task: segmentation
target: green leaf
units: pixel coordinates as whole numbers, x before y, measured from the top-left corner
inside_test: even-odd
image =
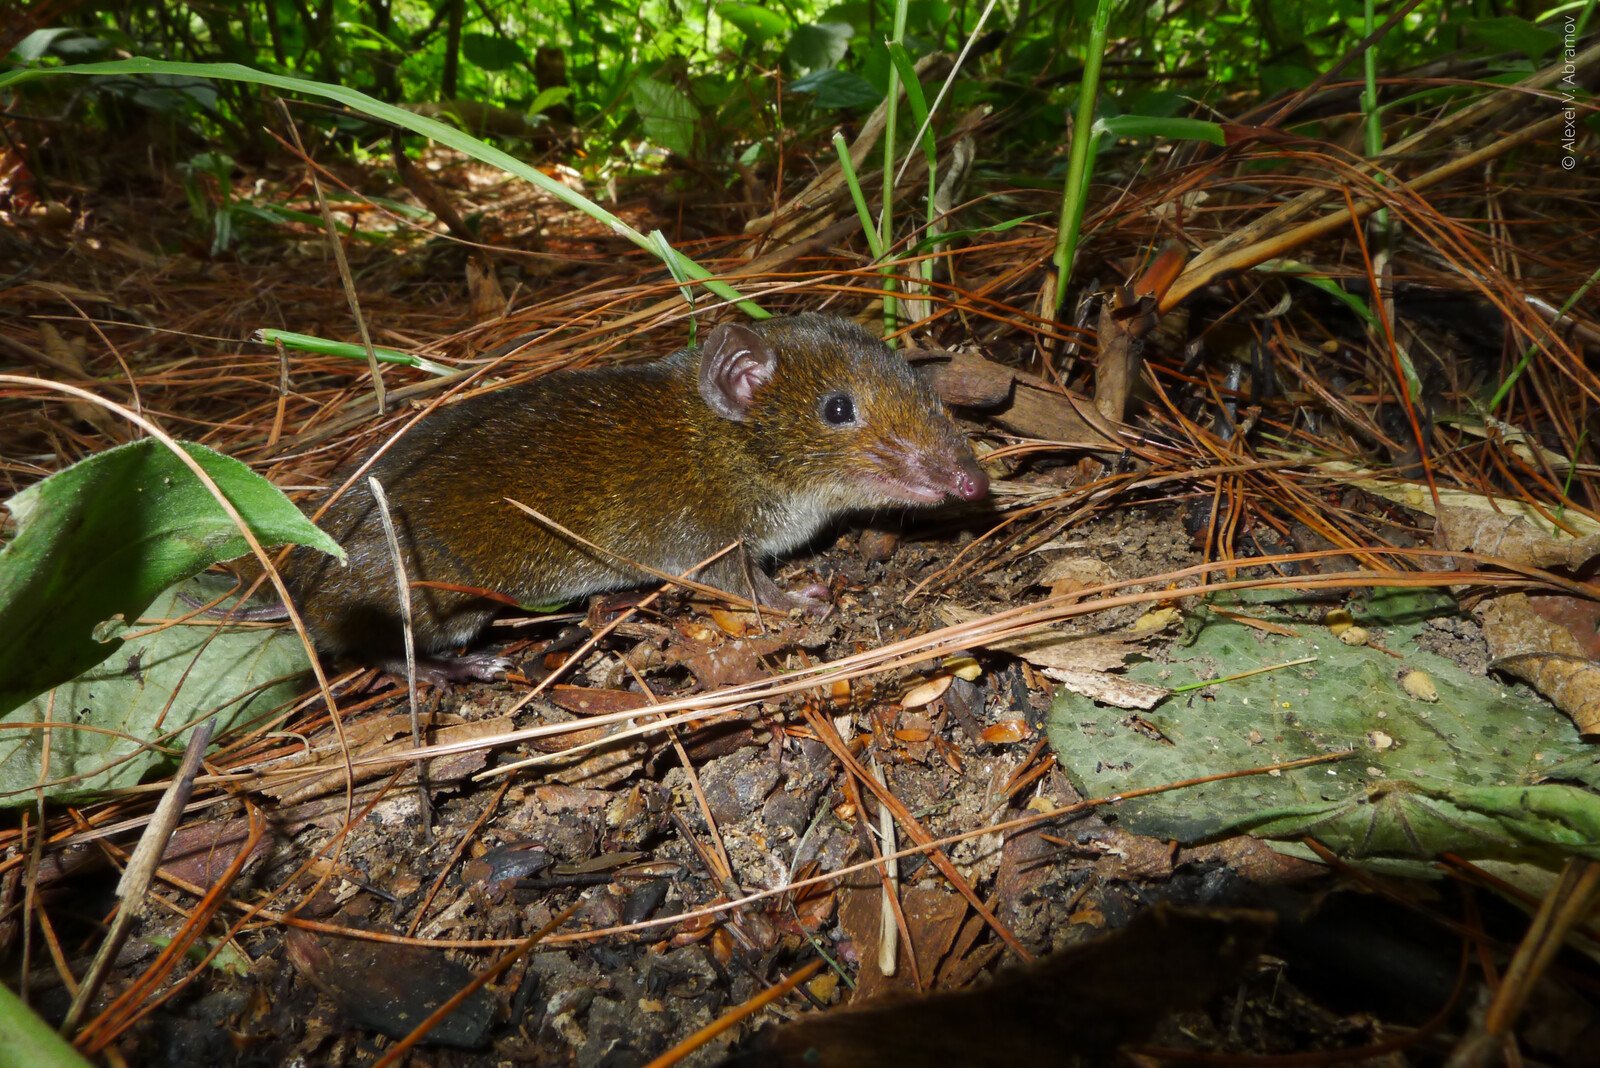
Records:
[[[832,68],[846,56],[854,30],[848,22],[820,22],[801,26],[795,29],[785,49],[785,55],[799,70],[808,71]]]
[[[248,553],[244,538],[192,472],[161,444],[148,438],[96,454],[15,495],[8,503],[19,532],[0,552],[0,714],[84,672],[119,650],[121,639],[96,637],[108,626],[137,618],[163,589],[216,563]],[[275,487],[238,461],[193,443],[182,447],[212,477],[264,545],[301,544],[344,558],[343,551],[299,512]]]
[[[561,85],[547,87],[538,93],[527,109],[527,115],[537,115],[567,100],[572,94],[572,87]]]
[[[1335,280],[1311,266],[1296,260],[1280,258],[1263,262],[1252,269],[1266,273],[1278,273],[1298,278],[1328,294],[1346,305],[1370,327],[1379,328],[1381,324],[1365,300],[1358,295],[1349,292]],[[1421,396],[1414,385],[1412,397]]]
[[[748,39],[756,43],[787,33],[792,25],[788,17],[781,12],[761,5],[733,0],[725,0],[716,6],[717,14],[740,29]]]
[[[1135,115],[1122,115],[1097,120],[1094,125],[1097,132],[1108,133],[1115,137],[1162,137],[1177,140],[1199,140],[1220,146],[1225,145],[1225,135],[1220,124],[1203,120]]]
[[[89,1064],[72,1046],[38,1016],[4,984],[0,982],[0,1068],[88,1068]]]
[[[108,42],[95,36],[83,35],[76,35],[63,38],[53,42],[51,50],[65,59],[81,60],[106,51],[110,47]]]
[[[1477,43],[1493,51],[1512,49],[1520,52],[1536,63],[1548,52],[1560,45],[1562,38],[1556,31],[1538,26],[1524,19],[1510,16],[1466,20],[1466,34]]]
[[[1388,589],[1352,611],[1383,648],[1345,646],[1320,623],[1321,607],[1278,591],[1255,591],[1229,600],[1237,612],[1296,630],[1298,637],[1262,632],[1225,615],[1202,612],[1192,644],[1163,662],[1135,665],[1129,677],[1168,688],[1197,680],[1222,679],[1198,692],[1176,695],[1136,717],[1063,692],[1050,712],[1050,738],[1073,783],[1085,796],[1108,796],[1144,787],[1313,756],[1351,751],[1347,760],[1279,773],[1235,778],[1123,802],[1114,811],[1133,833],[1191,841],[1244,831],[1273,838],[1315,837],[1349,858],[1429,858],[1443,851],[1552,864],[1571,853],[1600,858],[1600,795],[1548,780],[1560,765],[1588,752],[1572,724],[1525,688],[1470,674],[1430,648],[1448,645],[1452,629],[1430,627],[1429,619],[1454,616],[1454,604],[1441,595]],[[1429,675],[1440,699],[1431,703],[1409,695],[1399,680],[1403,672],[1421,669]],[[1272,668],[1311,655],[1314,663]],[[1271,669],[1241,679],[1228,677],[1262,667]]]
[[[792,92],[813,94],[816,107],[827,109],[835,109],[873,105],[881,99],[883,94],[872,86],[866,79],[855,73],[831,69],[815,70],[794,82],[789,86]]]
[[[929,170],[931,204],[933,181],[937,173],[937,152],[934,131],[928,122],[929,114],[926,98],[916,74],[914,61],[902,44],[892,41],[889,45],[889,55],[900,77],[900,81],[906,92],[909,111],[914,122],[921,131],[921,143]]]
[[[313,336],[270,328],[260,328],[251,339],[265,344],[280,343],[288,348],[363,362],[367,360],[366,349],[361,345],[334,341]],[[374,345],[373,352],[378,362],[412,367],[439,376],[455,374],[457,369],[422,357]]]
[[[236,202],[227,209],[237,215],[257,219],[272,225],[281,225],[285,223],[294,223],[321,228],[325,225],[321,215],[295,210],[279,204]],[[334,219],[334,226],[338,233],[359,240],[375,244],[383,244],[393,241],[392,233],[361,230]]]
[[[198,963],[211,954],[208,966],[231,977],[242,979],[251,973],[253,962],[235,947],[233,942],[224,942],[217,949],[217,940],[202,939],[190,944],[184,951],[185,958]],[[170,937],[146,933],[144,940],[155,946],[165,949],[173,941]]]
[[[1014,218],[984,227],[947,231],[922,239],[908,249],[909,256],[955,240],[1004,232],[1030,221],[1045,217],[1049,213],[1037,213]]]
[[[119,90],[139,105],[161,113],[183,114],[193,107],[212,114],[216,112],[217,88],[206,79],[175,75],[153,74],[130,89]],[[50,73],[70,68],[53,68]]]
[[[504,37],[478,32],[469,32],[461,36],[461,52],[470,63],[485,71],[500,71],[526,63],[526,54],[519,44]]]
[[[175,766],[194,724],[215,713],[218,734],[246,718],[262,717],[296,699],[308,662],[298,637],[289,629],[220,630],[217,620],[202,617],[190,623],[168,627],[119,644],[123,654],[102,663],[69,682],[0,716],[0,808],[31,803],[41,790],[47,799],[64,800],[87,798],[139,783],[153,770]],[[189,612],[173,589],[150,607],[153,617],[169,618]],[[48,737],[48,766],[42,742]]]
[[[646,133],[653,142],[681,156],[692,157],[698,112],[691,100],[676,87],[649,77],[642,77],[634,81],[631,90],[634,105]]]
[[[52,50],[52,46],[63,38],[80,34],[78,30],[68,27],[54,27],[34,30],[22,39],[13,49],[11,54],[17,60],[24,63],[34,62]]]
[[[857,25],[867,23],[871,19],[870,5],[866,0],[845,0],[826,9],[819,20],[845,22]]]

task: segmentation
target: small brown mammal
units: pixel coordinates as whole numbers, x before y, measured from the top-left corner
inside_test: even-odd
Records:
[[[518,500],[620,557],[677,574],[739,539],[756,564],[804,545],[829,522],[852,510],[985,497],[989,482],[933,392],[899,356],[853,321],[807,313],[752,325],[722,325],[710,331],[702,345],[647,364],[561,372],[441,409],[414,427],[370,468],[388,496],[408,579],[498,591],[526,605],[554,603],[643,582],[647,576],[560,536],[506,502]],[[348,566],[306,548],[291,554],[284,576],[319,650],[403,669],[403,638],[391,555],[372,496],[363,477],[332,506],[321,525],[349,552]],[[421,666],[435,677],[492,677],[507,665],[488,655],[452,657],[451,651],[476,639],[498,608],[494,602],[470,594],[413,586],[413,635]],[[764,573],[733,554],[706,569],[701,581],[776,604],[788,597]]]

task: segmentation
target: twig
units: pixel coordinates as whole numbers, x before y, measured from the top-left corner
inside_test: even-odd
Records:
[[[215,721],[208,718],[197,725],[191,734],[178,772],[162,798],[128,862],[116,890],[121,905],[62,1023],[62,1032],[71,1034],[104,981],[136,918],[168,842],[177,826],[190,795],[205,752],[210,743]]]
[[[410,588],[386,493],[376,476],[368,476],[367,483],[375,501],[391,559],[392,571],[396,581],[403,637],[410,722],[414,750],[422,747],[421,720],[418,699],[414,634]],[[432,811],[428,790],[426,761],[417,763],[417,783],[419,810],[424,838],[431,841]]]

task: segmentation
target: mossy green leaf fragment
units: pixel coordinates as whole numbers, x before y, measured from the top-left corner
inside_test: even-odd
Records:
[[[1600,795],[1579,783],[1594,783],[1594,757],[1571,723],[1528,689],[1471,673],[1431,649],[1450,634],[1455,607],[1447,597],[1427,591],[1383,590],[1352,610],[1380,648],[1346,646],[1319,622],[1323,607],[1291,593],[1252,591],[1227,602],[1238,612],[1296,630],[1295,637],[1264,631],[1203,608],[1193,617],[1192,641],[1163,663],[1145,662],[1128,671],[1135,680],[1166,686],[1233,675],[1312,656],[1316,661],[1264,672],[1170,698],[1154,710],[1134,716],[1064,692],[1051,710],[1050,738],[1073,783],[1085,796],[1100,796],[1324,754],[1349,753],[1345,760],[1295,770],[1224,780],[1120,803],[1114,811],[1134,833],[1189,842],[1241,831],[1290,840],[1309,834],[1350,858],[1428,858],[1442,852],[1550,863],[1570,854],[1600,857]],[[1440,698],[1434,703],[1409,696],[1399,679],[1413,669],[1428,672]]]

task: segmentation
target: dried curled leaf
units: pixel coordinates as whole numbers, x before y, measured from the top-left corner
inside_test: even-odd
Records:
[[[1528,682],[1571,718],[1583,735],[1600,735],[1600,666],[1588,658],[1570,631],[1538,613],[1526,593],[1509,593],[1480,603],[1472,612],[1484,628],[1484,635],[1497,667]]]

